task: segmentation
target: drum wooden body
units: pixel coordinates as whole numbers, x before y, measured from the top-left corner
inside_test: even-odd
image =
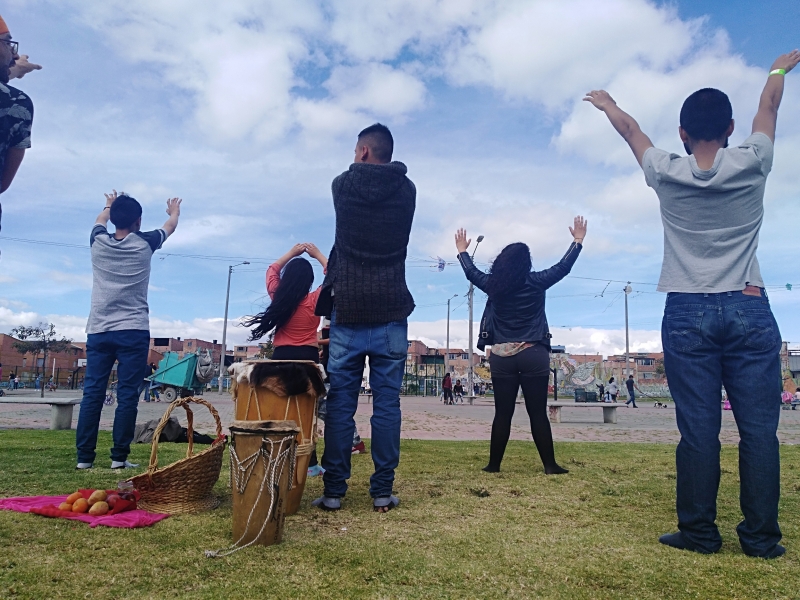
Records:
[[[235,406],[234,415],[236,420],[247,421],[276,420],[294,420],[298,427],[296,461],[293,480],[286,506],[286,515],[295,514],[299,508],[304,491],[311,454],[316,444],[316,411],[320,390],[324,391],[321,374],[316,364],[306,361],[248,361],[243,363],[232,390]],[[306,385],[297,386],[287,385],[281,378],[300,376],[306,376]],[[287,376],[285,371],[291,367],[293,371]],[[283,372],[275,371],[278,367],[284,368]],[[292,394],[287,392],[300,392]]]
[[[261,545],[271,545],[281,542],[292,466],[295,457],[297,428],[294,421],[234,421],[230,427],[231,435],[230,449],[231,457],[233,531],[234,545],[240,547],[254,544]]]

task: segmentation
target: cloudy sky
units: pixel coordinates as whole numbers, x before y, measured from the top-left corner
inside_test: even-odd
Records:
[[[161,226],[167,196],[184,198],[180,227],[154,259],[150,295],[152,335],[221,338],[228,265],[250,260],[233,271],[230,319],[260,310],[264,304],[264,272],[269,263],[298,241],[311,241],[327,252],[334,239],[330,181],[350,165],[357,131],[377,120],[388,125],[395,135],[395,159],[406,163],[419,194],[409,254],[408,281],[418,306],[410,320],[410,336],[444,346],[447,298],[452,297],[451,347],[467,345],[466,283],[454,257],[453,233],[458,226],[486,237],[475,258],[485,267],[506,243],[523,240],[531,246],[536,269],[557,261],[571,242],[567,228],[576,213],[590,220],[585,249],[571,276],[549,291],[547,311],[555,343],[564,344],[571,353],[624,351],[624,303],[620,289],[631,280],[630,317],[632,351],[657,351],[664,295],[655,292],[663,246],[657,203],[632,155],[601,114],[580,99],[586,90],[605,87],[637,119],[659,147],[682,153],[676,123],[683,98],[700,87],[717,86],[731,95],[737,127],[732,144],[747,137],[768,68],[776,56],[800,46],[800,7],[797,2],[594,0],[335,0],[229,0],[223,3],[206,0],[4,0],[2,12],[21,51],[45,67],[15,84],[30,94],[36,107],[32,146],[12,188],[3,195],[0,274],[0,331],[46,318],[75,340],[83,340],[92,280],[87,238],[107,190],[124,190],[143,202],[145,229]],[[800,342],[800,279],[798,267],[800,160],[800,72],[789,75],[779,121],[774,168],[768,183],[759,259],[785,341]],[[230,342],[243,342],[248,332],[232,326]],[[443,273],[433,268],[437,256],[449,261]],[[477,294],[476,321],[486,299]]]

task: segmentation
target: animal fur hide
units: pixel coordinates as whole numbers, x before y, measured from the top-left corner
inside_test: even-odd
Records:
[[[324,372],[320,366],[310,361],[279,361],[266,360],[235,363],[229,368],[232,378],[231,390],[234,395],[239,384],[246,383],[254,387],[265,387],[278,396],[285,397],[312,393],[318,397],[324,396],[326,392],[324,384]]]

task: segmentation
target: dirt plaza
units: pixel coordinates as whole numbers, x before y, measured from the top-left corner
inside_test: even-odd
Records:
[[[680,441],[673,408],[653,408],[653,403],[642,399],[637,410],[620,404],[617,410],[618,421],[615,425],[602,423],[601,409],[592,410],[563,408],[563,423],[552,423],[553,436],[556,441],[578,441],[660,443],[674,444]],[[401,437],[405,439],[436,440],[489,440],[494,410],[492,399],[476,399],[474,405],[464,404],[445,406],[435,397],[405,396],[400,399],[403,416]],[[47,429],[50,422],[50,407],[46,405],[0,404],[0,428],[10,429],[23,428]],[[778,433],[779,441],[784,444],[800,444],[800,410],[782,410]],[[213,391],[204,395],[218,410],[224,427],[233,420],[233,402],[228,394],[220,395]],[[530,440],[530,428],[523,404],[518,402],[512,424],[511,440]],[[367,439],[371,437],[369,420],[372,413],[372,406],[367,396],[361,396],[356,419],[359,434]],[[738,443],[738,431],[731,411],[723,411],[720,439],[725,445]],[[140,402],[137,423],[160,418],[168,406],[165,402],[147,403]],[[213,422],[210,414],[199,406],[194,412],[195,429],[210,433],[213,429]],[[103,407],[101,429],[111,430],[115,406]],[[39,395],[33,390],[22,390],[13,394],[20,397],[29,396],[33,399]],[[80,397],[80,393],[58,391],[58,397]],[[174,414],[185,426],[185,413],[177,410]],[[77,423],[79,405],[73,412],[73,429]]]

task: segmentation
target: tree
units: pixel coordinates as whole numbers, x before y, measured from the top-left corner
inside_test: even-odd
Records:
[[[271,359],[274,351],[274,346],[273,337],[272,335],[268,337],[267,342],[259,344],[260,350],[256,357],[260,359]]]
[[[655,363],[655,367],[654,371],[659,377],[663,377],[665,374],[664,362],[663,359],[656,359]]]
[[[20,326],[11,330],[11,335],[19,339],[13,343],[13,347],[21,354],[32,354],[36,365],[39,354],[43,354],[43,361],[44,371],[46,373],[48,353],[56,353],[63,352],[70,347],[72,340],[64,337],[58,340],[54,324],[41,322],[36,326]],[[44,398],[44,376],[41,387],[41,397]]]

